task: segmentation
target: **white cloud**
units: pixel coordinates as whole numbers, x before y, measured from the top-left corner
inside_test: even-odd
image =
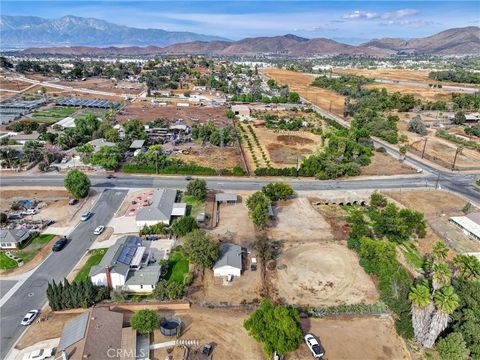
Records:
[[[378,18],[379,16],[379,14],[374,12],[370,12],[358,10],[356,10],[350,13],[342,15],[344,19],[354,20],[359,19],[371,19]]]
[[[420,20],[389,20],[381,23],[381,25],[388,26],[399,26],[413,28],[420,28],[430,26],[436,23],[432,21]]]
[[[381,17],[383,19],[398,19],[418,14],[420,12],[416,9],[410,9],[406,8],[408,9],[402,9],[391,12],[387,12],[382,14]]]

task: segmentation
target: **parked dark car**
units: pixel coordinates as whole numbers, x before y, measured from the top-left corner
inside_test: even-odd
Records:
[[[67,245],[68,241],[67,237],[62,237],[62,238],[56,241],[52,248],[53,253],[54,252],[58,252],[60,251]]]
[[[73,198],[69,201],[69,205],[74,205],[78,203],[78,199]]]
[[[194,179],[193,178],[192,176],[186,176],[185,179],[186,181],[190,181]]]
[[[117,177],[115,176],[111,174],[110,174],[105,178],[110,179],[114,179]]]
[[[203,346],[202,353],[207,356],[209,356],[211,354],[212,350],[212,346],[211,344],[207,344]]]

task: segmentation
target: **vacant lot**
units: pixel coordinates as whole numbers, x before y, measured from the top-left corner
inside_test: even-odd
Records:
[[[319,242],[295,246],[281,254],[277,261],[277,278],[273,282],[278,291],[278,299],[285,303],[306,306],[329,306],[343,304],[366,303],[375,303],[379,298],[374,284],[370,276],[366,274],[359,264],[357,255],[343,245],[332,243]]]
[[[423,101],[432,101],[443,100],[451,103],[452,97],[452,91],[448,91],[436,89],[425,88],[414,86],[408,86],[406,85],[394,84],[374,83],[365,85],[366,88],[375,88],[379,89],[386,88],[388,93],[400,92],[405,95],[413,95],[417,98]]]
[[[468,237],[448,222],[451,216],[459,216],[463,215],[462,210],[468,202],[464,199],[447,191],[429,190],[418,190],[416,191],[391,191],[384,193],[406,207],[422,212],[425,216],[429,225],[426,237],[418,240],[417,247],[421,254],[425,254],[430,252],[433,244],[440,239],[444,241],[454,250],[458,252],[476,252],[480,251],[480,243]]]
[[[183,323],[182,334],[180,339],[194,339],[199,341],[199,347],[192,346],[191,351],[200,350],[204,344],[209,343],[213,344],[213,359],[230,360],[256,360],[263,359],[263,353],[261,347],[253,338],[249,337],[246,331],[243,327],[243,322],[248,316],[248,312],[217,309],[210,309],[193,307],[189,310],[176,312],[161,312],[161,315],[165,317],[174,315],[179,317]],[[152,359],[163,360],[168,356],[167,349],[158,349],[153,352]],[[158,329],[153,334],[153,343],[158,343],[173,340],[162,335]],[[179,353],[175,352],[172,360],[183,360],[183,352]]]
[[[416,169],[401,161],[385,153],[381,153],[375,152],[374,156],[371,159],[371,164],[360,168],[360,175],[368,176],[385,175],[390,175],[411,174],[416,173]]]
[[[325,350],[325,360],[351,360],[358,359],[381,360],[406,360],[411,358],[404,342],[396,333],[393,320],[386,315],[385,317],[363,317],[316,319],[302,319],[302,326],[305,331],[317,336]],[[288,360],[301,360],[313,358],[306,345],[303,342],[299,349],[292,354],[288,356]]]
[[[163,107],[155,106],[147,102],[128,104],[119,114],[118,112],[117,119],[121,122],[136,118],[145,123],[159,118],[163,119],[170,123],[173,123],[182,118],[189,126],[195,123],[205,123],[211,120],[218,126],[229,124],[231,122],[225,115],[226,107],[220,107],[211,108],[203,107],[195,107],[191,106],[186,108],[182,107],[172,106]]]
[[[119,82],[108,79],[102,78],[90,78],[83,81],[79,80],[71,81],[59,81],[55,83],[59,83],[58,84],[75,88],[89,89],[92,90],[108,92],[120,95],[125,93],[134,95],[138,95],[143,91],[142,84],[134,84],[126,82],[120,81]]]
[[[0,89],[3,90],[21,91],[25,89],[31,85],[30,83],[18,80],[9,80],[4,77],[0,77]]]
[[[269,238],[273,240],[280,240],[285,242],[285,246],[297,246],[306,243],[315,242],[323,240],[333,240],[330,226],[325,220],[312,206],[307,198],[303,197],[299,197],[294,199],[285,201],[278,202],[274,209],[276,216],[275,224],[269,230]]]
[[[226,146],[222,148],[215,146],[209,144],[205,146],[198,144],[192,144],[192,146],[186,145],[177,147],[181,149],[187,150],[188,154],[174,154],[175,157],[188,162],[193,162],[198,165],[203,166],[210,167],[215,169],[228,168],[230,169],[236,166],[243,168],[243,162],[242,162],[240,150],[236,144],[233,146]]]
[[[260,71],[268,77],[274,80],[281,85],[288,85],[290,90],[297,92],[304,98],[324,109],[338,115],[343,116],[344,104],[344,97],[332,91],[313,86],[310,85],[316,77],[313,75],[300,73],[283,69],[271,68],[264,68]]]

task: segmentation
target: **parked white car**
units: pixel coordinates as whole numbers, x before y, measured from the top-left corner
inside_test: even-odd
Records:
[[[36,210],[34,209],[28,209],[24,211],[21,213],[24,215],[34,215],[36,214]]]
[[[48,348],[46,349],[42,349],[36,350],[28,354],[23,357],[23,360],[43,360],[48,358],[52,356],[53,354],[54,349],[52,348]]]
[[[313,335],[311,334],[306,334],[304,338],[305,341],[314,358],[322,358],[324,355],[324,350]]]
[[[99,226],[94,230],[94,234],[97,235],[99,235],[104,231],[105,227],[103,226]]]
[[[30,310],[24,317],[22,321],[21,320],[21,325],[26,326],[30,325],[33,322],[40,312],[39,310]]]

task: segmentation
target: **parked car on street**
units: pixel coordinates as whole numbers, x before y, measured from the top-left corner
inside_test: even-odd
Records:
[[[27,326],[33,323],[33,322],[40,312],[39,310],[30,310],[24,317],[22,321],[21,320],[21,325],[26,326]]]
[[[87,211],[83,213],[81,217],[81,221],[87,221],[92,215],[93,214],[89,211]]]
[[[322,358],[324,355],[324,350],[316,339],[312,334],[306,334],[304,338],[305,341],[314,358]]]
[[[99,235],[104,231],[105,227],[103,226],[99,226],[94,230],[94,234],[97,235]]]
[[[61,251],[66,245],[67,245],[68,241],[67,237],[62,237],[62,238],[56,241],[52,248],[52,251],[55,252]]]

